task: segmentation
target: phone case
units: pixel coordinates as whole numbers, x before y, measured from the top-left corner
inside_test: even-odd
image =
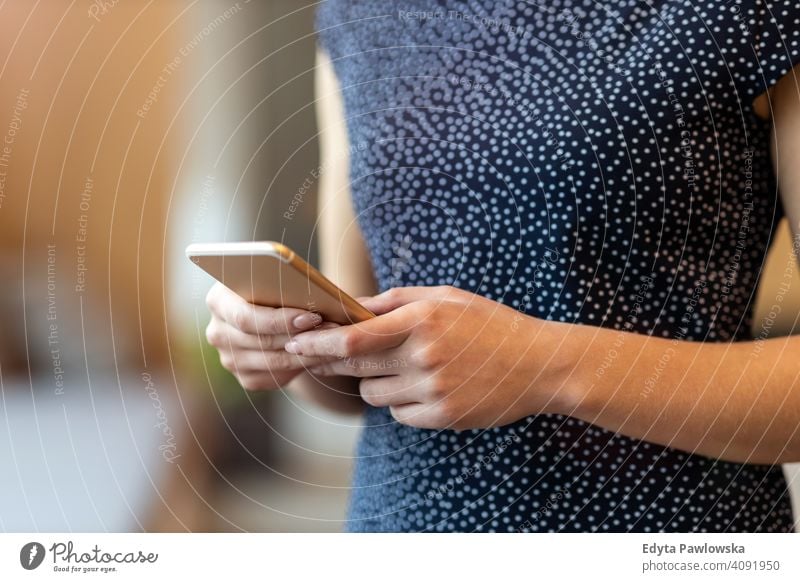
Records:
[[[286,246],[275,242],[265,241],[241,243],[207,243],[190,245],[186,250],[187,257],[206,272],[249,302],[270,307],[290,307],[310,310],[323,316],[324,320],[344,325],[364,321],[375,316]]]

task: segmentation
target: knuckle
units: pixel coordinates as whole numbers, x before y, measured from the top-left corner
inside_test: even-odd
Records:
[[[434,294],[438,297],[442,298],[447,296],[455,292],[457,290],[453,286],[449,285],[440,285],[435,288]]]
[[[362,388],[361,393],[362,399],[369,405],[375,407],[381,407],[385,405],[385,402],[381,396],[370,390]]]
[[[446,300],[434,302],[430,303],[429,321],[437,324],[446,319],[450,316],[450,311],[453,306],[457,304],[452,301]]]
[[[426,385],[426,390],[433,401],[439,403],[444,402],[445,397],[449,394],[449,386],[443,375],[437,374],[428,379]]]
[[[415,367],[426,370],[434,369],[441,364],[441,358],[438,350],[432,344],[421,348],[412,354],[410,358]]]
[[[232,353],[228,351],[220,352],[220,363],[225,370],[233,371],[235,368],[235,359]]]
[[[291,354],[280,352],[271,353],[269,360],[269,369],[275,371],[287,371],[293,369],[295,366],[295,357]]]
[[[346,375],[351,376],[357,378],[362,378],[366,377],[366,370],[364,366],[359,363],[359,362],[348,357],[345,357],[342,362],[342,364],[346,371]]]
[[[437,311],[438,302],[426,300],[424,301],[420,301],[414,304],[415,316],[417,323],[415,327],[423,332],[433,328],[433,325],[437,320],[438,309]]]
[[[245,390],[252,391],[263,390],[271,387],[271,382],[269,379],[262,376],[254,375],[244,376],[238,378],[239,383]]]
[[[376,408],[381,407],[381,403],[377,396],[373,394],[369,393],[363,393],[362,398],[366,404]]]
[[[326,363],[327,364],[318,364],[314,366],[315,371],[317,375],[329,375],[333,373],[333,369],[331,365]]]
[[[345,357],[356,354],[360,344],[360,334],[353,332],[348,332],[343,335],[341,343],[341,356]]]
[[[454,425],[459,419],[459,415],[454,406],[445,400],[436,404],[432,414],[433,422],[439,427],[449,427]]]
[[[391,416],[399,423],[404,424],[409,424],[409,419],[402,413],[401,413],[399,409],[393,406],[388,408]]]
[[[258,348],[263,351],[282,351],[284,348],[286,342],[282,343],[278,338],[273,335],[258,335],[257,338],[258,344]]]
[[[207,342],[214,347],[218,347],[221,343],[221,334],[218,323],[214,319],[207,325],[205,334]]]
[[[255,378],[250,376],[237,375],[236,378],[243,389],[248,390],[257,390],[257,382]]]
[[[261,335],[273,335],[288,332],[288,328],[285,324],[282,317],[274,310],[265,317],[258,319],[254,317],[254,324],[256,327],[255,332]],[[254,308],[258,310],[262,308]]]
[[[384,293],[384,297],[390,302],[393,302],[400,299],[402,294],[402,289],[398,287],[393,287],[388,290]]]
[[[272,322],[272,334],[291,334],[293,330],[292,320],[293,316],[284,312],[280,313],[276,311],[274,317],[269,320]]]
[[[233,312],[231,324],[239,330],[244,331],[248,319],[248,315],[245,309],[238,309]]]

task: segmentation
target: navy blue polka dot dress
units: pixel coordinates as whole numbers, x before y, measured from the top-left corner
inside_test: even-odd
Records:
[[[454,285],[511,306],[532,317],[618,329],[617,342],[628,333],[650,334],[679,341],[727,342],[751,339],[752,303],[780,210],[769,154],[770,125],[753,114],[752,101],[800,61],[800,4],[795,0],[668,1],[506,0],[328,0],[319,7],[317,23],[321,46],[329,54],[342,87],[351,149],[351,180],[354,203],[380,287]],[[781,467],[726,462],[626,437],[569,417],[539,414],[502,428],[458,432],[422,430],[397,424],[386,409],[369,408],[358,447],[348,521],[350,531],[667,531],[783,532],[793,530],[792,509]],[[643,380],[642,399],[659,390],[657,361],[651,377]],[[600,376],[614,365],[614,344],[595,374]]]

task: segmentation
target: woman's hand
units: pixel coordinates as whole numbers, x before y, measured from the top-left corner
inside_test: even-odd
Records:
[[[566,406],[565,380],[570,360],[561,342],[566,324],[537,320],[491,300],[451,287],[396,288],[362,302],[379,316],[364,323],[298,334],[285,346],[288,353],[310,357],[329,357],[330,361],[310,368],[315,375],[346,375],[360,377],[360,394],[368,404],[378,407],[388,406],[396,421],[422,428],[482,428],[505,425],[531,414],[561,412]]]
[[[331,358],[295,356],[286,352],[285,345],[293,335],[320,326],[322,319],[318,314],[299,309],[282,308],[278,309],[250,304],[218,282],[210,291],[205,299],[213,317],[206,330],[207,341],[219,350],[221,364],[233,374],[244,388],[250,390],[278,389],[284,386],[309,366],[326,362]],[[330,328],[334,324],[324,324],[322,328]]]

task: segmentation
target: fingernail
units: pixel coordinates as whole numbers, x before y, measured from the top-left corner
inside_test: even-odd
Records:
[[[294,354],[301,354],[299,341],[294,340],[290,340],[285,346],[285,351]]]
[[[323,321],[320,315],[316,313],[305,313],[295,318],[292,323],[295,328],[299,330],[307,330],[317,326]]]

